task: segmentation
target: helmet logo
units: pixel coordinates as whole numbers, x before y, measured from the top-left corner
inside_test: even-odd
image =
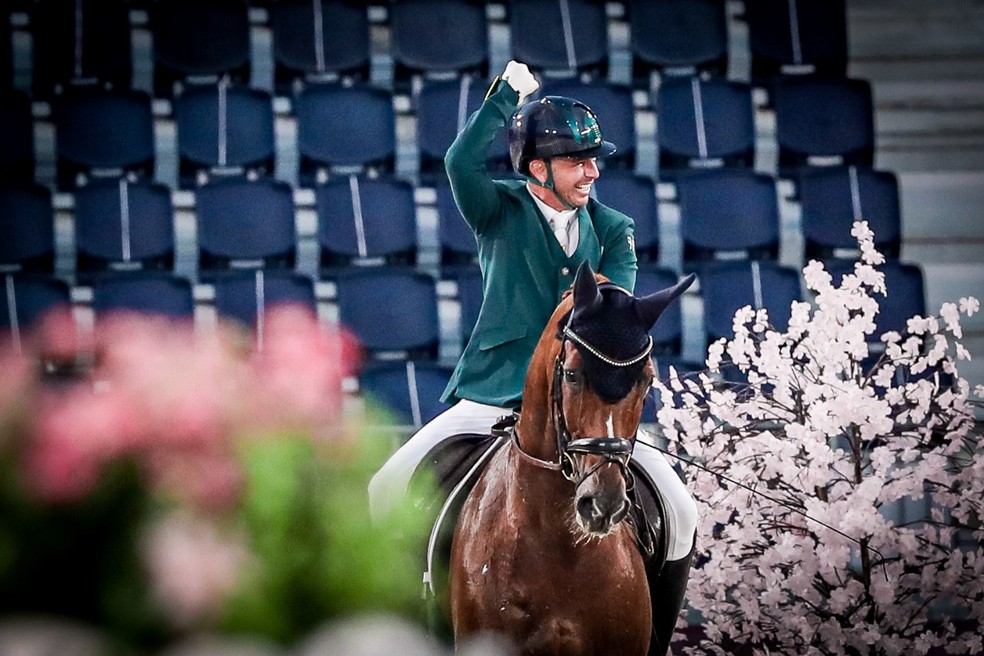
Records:
[[[586,114],[583,127],[579,128],[576,121],[572,118],[567,120],[573,137],[576,143],[581,144],[589,143],[596,144],[602,141],[600,128],[596,119],[592,114]]]

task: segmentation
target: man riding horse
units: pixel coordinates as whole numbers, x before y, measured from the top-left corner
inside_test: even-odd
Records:
[[[384,465],[369,484],[370,501],[374,514],[386,513],[405,494],[416,467],[435,446],[451,436],[463,433],[488,434],[496,421],[520,408],[524,379],[538,339],[582,261],[625,290],[634,290],[637,265],[633,236],[634,220],[590,198],[591,186],[600,175],[597,160],[615,152],[615,146],[604,140],[595,114],[587,105],[566,97],[548,96],[534,102],[522,102],[540,86],[526,66],[511,60],[500,78],[495,79],[482,106],[473,114],[448,151],[445,163],[457,206],[476,236],[483,279],[483,302],[476,324],[442,399],[454,405],[419,430]],[[632,458],[658,490],[664,509],[668,541],[664,566],[650,572],[654,631],[650,654],[665,654],[682,605],[693,554],[697,515],[696,504],[664,456],[644,439],[638,440]],[[486,169],[486,154],[497,132],[507,125],[511,165],[525,180],[493,180]]]

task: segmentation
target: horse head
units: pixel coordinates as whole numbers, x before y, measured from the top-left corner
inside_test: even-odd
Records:
[[[587,263],[583,263],[576,275],[571,299],[559,307],[547,330],[553,333],[549,341],[542,338],[537,350],[549,344],[553,360],[546,401],[550,411],[544,427],[547,434],[552,433],[556,444],[555,453],[563,475],[574,484],[574,503],[576,523],[588,536],[606,536],[626,515],[630,507],[627,492],[633,482],[627,464],[633,449],[644,402],[656,372],[650,356],[652,348],[651,329],[666,307],[689,287],[695,276],[689,276],[674,286],[645,297],[636,297],[616,285],[598,279]],[[524,393],[524,413],[530,408]]]

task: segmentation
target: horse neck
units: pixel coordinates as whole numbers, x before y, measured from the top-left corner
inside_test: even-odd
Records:
[[[553,461],[558,460],[556,433],[552,412],[551,397],[553,381],[552,376],[553,357],[545,357],[535,358],[528,371],[524,387],[522,409],[516,429],[519,443],[525,452],[539,459]],[[549,364],[541,361],[548,360]]]

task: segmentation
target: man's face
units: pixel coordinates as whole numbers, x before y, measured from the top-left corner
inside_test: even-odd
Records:
[[[556,194],[570,206],[579,208],[585,206],[588,202],[592,184],[600,175],[596,158],[560,157],[555,157],[550,160],[553,176],[554,187]],[[547,181],[547,169],[544,160],[533,160],[530,164],[530,171],[536,179],[542,182]],[[548,191],[541,198],[546,204],[558,210],[567,209]]]

